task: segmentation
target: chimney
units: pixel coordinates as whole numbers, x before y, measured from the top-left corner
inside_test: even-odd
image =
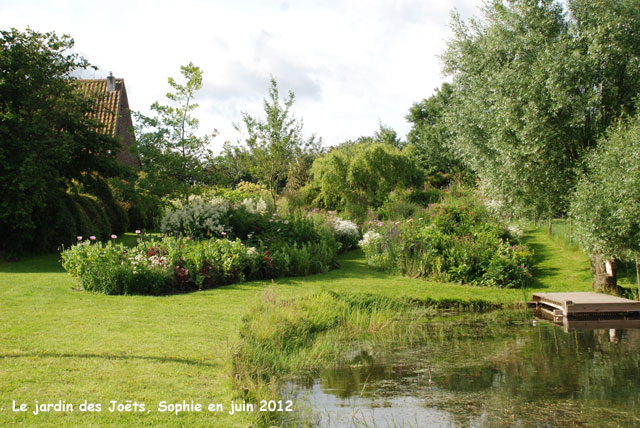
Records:
[[[115,92],[116,90],[115,78],[112,73],[111,71],[109,74],[109,76],[107,76],[107,92]]]

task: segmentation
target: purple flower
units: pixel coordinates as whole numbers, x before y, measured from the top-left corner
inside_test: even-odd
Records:
[[[96,240],[96,236],[92,235],[88,238],[92,241]]]

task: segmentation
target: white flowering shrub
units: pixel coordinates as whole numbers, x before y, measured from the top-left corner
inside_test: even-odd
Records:
[[[331,223],[335,233],[335,237],[338,242],[342,244],[341,250],[347,250],[357,247],[360,236],[360,233],[358,227],[354,222],[347,220],[343,220],[339,218],[335,218],[337,219]]]
[[[188,236],[196,238],[201,238],[209,236],[224,236],[228,227],[228,218],[229,204],[224,198],[215,198],[208,200],[198,197],[191,198],[188,204],[166,212],[161,221],[161,231],[164,233],[181,233]]]
[[[367,255],[371,254],[375,254],[380,252],[380,248],[383,239],[381,234],[372,230],[370,230],[364,234],[363,239],[358,242],[358,244],[361,248]]]
[[[506,227],[510,235],[514,237],[519,239],[523,237],[524,233],[523,229],[519,225],[513,224]]]
[[[244,207],[248,213],[265,215],[269,210],[268,206],[265,200],[262,197],[255,201],[249,198],[245,198],[240,205]]]

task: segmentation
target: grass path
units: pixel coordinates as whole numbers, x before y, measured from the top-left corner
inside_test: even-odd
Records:
[[[342,256],[341,269],[324,274],[276,281],[244,283],[201,292],[163,297],[137,296],[107,296],[78,290],[75,281],[62,270],[56,255],[34,257],[19,263],[0,263],[0,426],[53,426],[57,427],[142,426],[186,427],[215,426],[248,426],[252,420],[246,415],[233,415],[204,412],[176,415],[157,412],[157,405],[162,401],[175,402],[222,403],[226,408],[236,396],[229,378],[229,342],[236,334],[239,319],[256,299],[260,299],[267,287],[280,296],[299,296],[325,289],[329,290],[377,293],[390,296],[406,295],[422,299],[481,299],[495,303],[510,303],[528,299],[532,290],[557,291],[579,291],[591,289],[587,258],[579,252],[567,250],[539,230],[528,233],[527,240],[535,252],[539,278],[530,290],[503,290],[435,283],[385,274],[368,269],[361,252],[355,251]],[[150,413],[110,413],[107,408],[111,400],[144,402]],[[32,414],[36,399],[41,403],[55,403],[61,400],[74,405],[73,413]],[[80,413],[77,406],[85,401],[102,404],[102,412]],[[12,400],[29,405],[29,413],[17,413],[12,411]]]

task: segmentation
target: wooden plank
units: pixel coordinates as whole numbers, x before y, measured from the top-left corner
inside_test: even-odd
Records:
[[[612,329],[640,329],[640,320],[584,320],[586,321],[578,320],[570,320],[566,318],[563,318],[563,326],[565,331],[576,330]]]
[[[568,304],[566,307],[566,314],[579,313],[587,313],[610,312],[640,312],[640,305],[633,303],[584,303],[580,304]]]
[[[640,313],[640,302],[626,299],[620,297],[591,292],[564,292],[560,293],[534,293],[532,297],[533,301],[540,307],[545,306],[549,309],[554,308],[562,311],[564,316],[592,313],[594,314],[603,313]]]

